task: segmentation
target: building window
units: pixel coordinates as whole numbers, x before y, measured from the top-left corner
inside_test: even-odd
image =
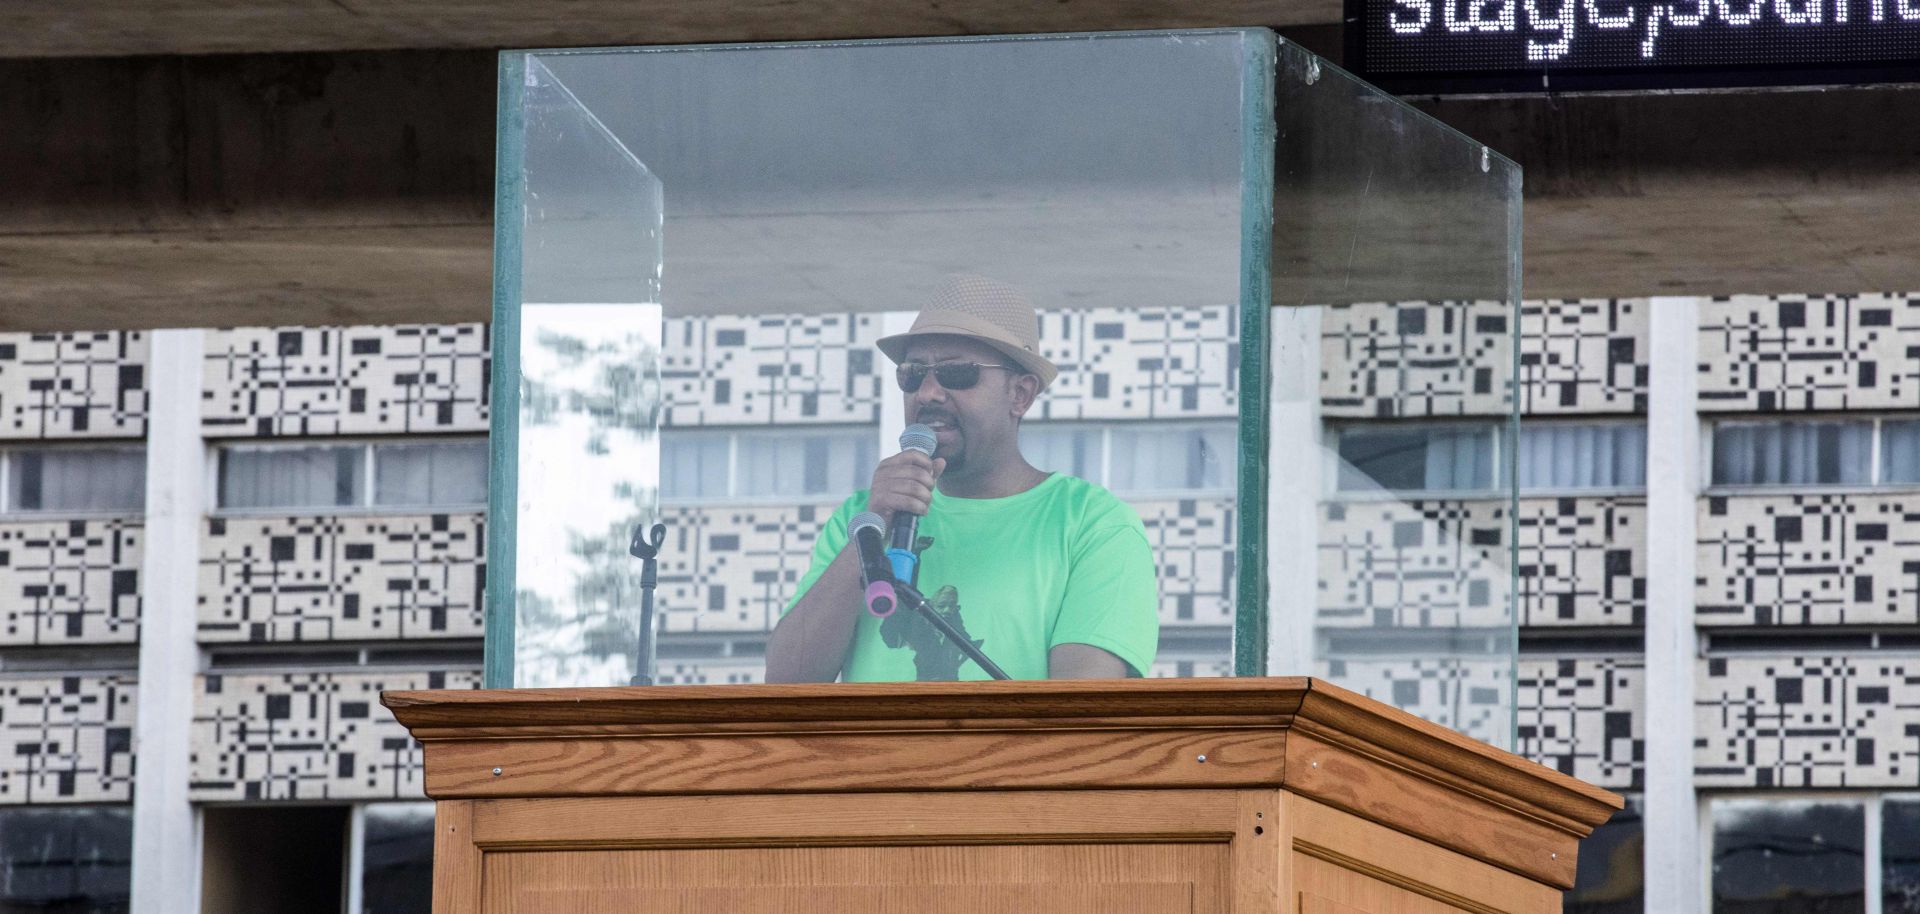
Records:
[[[1713,802],[1712,901],[1714,914],[1800,911],[1865,912],[1865,810],[1859,802],[1769,798],[1720,800]]]
[[[1644,490],[1646,465],[1646,427],[1643,422],[1533,421],[1521,423],[1517,443],[1508,424],[1491,420],[1478,423],[1350,425],[1333,430],[1333,448],[1338,455],[1337,490],[1344,493],[1388,492],[1397,494],[1428,493],[1473,497],[1499,497],[1507,486],[1507,454],[1511,449],[1522,495]]]
[[[218,457],[217,506],[225,511],[368,510],[479,508],[485,506],[488,453],[485,439],[462,441],[429,441],[398,443],[346,443],[315,445],[232,445],[221,448]]]
[[[874,426],[840,428],[795,429],[700,429],[666,430],[661,436],[661,494],[664,499],[688,501],[712,499],[807,500],[838,499],[870,485],[880,443]]]
[[[0,869],[7,877],[0,880],[0,911],[128,912],[130,897],[132,815],[130,807],[77,807],[0,809]]]
[[[1124,495],[1139,497],[1209,493],[1232,494],[1237,484],[1238,431],[1236,423],[1054,422],[1029,422],[1020,427],[1021,452],[1036,468],[1078,477]]]
[[[145,450],[138,446],[110,446],[106,447],[56,447],[14,448],[0,451],[0,514],[43,514],[54,515],[100,513],[137,514],[144,510],[145,488]]]
[[[381,803],[364,806],[362,831],[363,861],[361,914],[407,914],[427,911],[431,908],[434,831],[434,808],[432,803]]]
[[[1881,836],[1882,914],[1920,914],[1920,798],[1886,800],[1882,808]]]
[[[1717,486],[1768,486],[1865,485],[1872,481],[1874,424],[1869,421],[1823,421],[1819,422],[1725,423],[1714,426],[1711,483]]]
[[[1640,914],[1643,910],[1644,878],[1643,852],[1644,838],[1640,797],[1628,797],[1626,806],[1581,842],[1574,888],[1564,894],[1563,914]]]

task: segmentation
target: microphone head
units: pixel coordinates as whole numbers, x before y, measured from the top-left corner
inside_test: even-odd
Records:
[[[916,450],[931,456],[938,444],[932,429],[925,424],[915,423],[906,427],[899,438],[899,442],[902,450]]]
[[[874,512],[861,512],[853,516],[849,523],[849,535],[856,537],[862,528],[870,528],[884,537],[885,525],[881,516]]]

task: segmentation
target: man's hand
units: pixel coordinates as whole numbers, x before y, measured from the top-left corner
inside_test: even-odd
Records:
[[[905,450],[880,462],[875,469],[869,489],[868,510],[877,513],[890,525],[899,512],[923,517],[929,513],[934,486],[946,465],[945,458],[933,458],[916,450]]]

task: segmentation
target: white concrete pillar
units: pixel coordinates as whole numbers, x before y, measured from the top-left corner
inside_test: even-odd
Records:
[[[1321,503],[1326,491],[1323,472],[1335,465],[1323,447],[1319,381],[1321,366],[1320,331],[1324,306],[1279,306],[1269,309],[1270,359],[1267,518],[1268,643],[1267,673],[1278,676],[1312,675],[1315,670],[1315,630],[1319,576],[1317,541]]]
[[[1645,911],[1661,914],[1698,914],[1705,910],[1706,893],[1700,822],[1694,778],[1694,700],[1698,647],[1695,611],[1696,516],[1701,474],[1697,384],[1699,299],[1659,297],[1651,300],[1647,492],[1648,603],[1645,633],[1646,686],[1644,828]]]
[[[160,330],[151,334],[145,525],[136,728],[133,742],[138,766],[135,779],[131,909],[144,912],[198,912],[199,861],[196,819],[188,797],[194,678],[197,672],[196,599],[199,535],[204,512],[205,448],[200,428],[203,333],[198,330]]]

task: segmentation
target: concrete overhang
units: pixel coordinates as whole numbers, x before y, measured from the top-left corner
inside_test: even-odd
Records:
[[[110,0],[69,0],[51,3],[0,4],[0,56],[9,58],[416,49],[532,48],[1003,34],[1251,26],[1283,27],[1339,23],[1342,9],[1340,0],[834,0],[695,0],[576,0],[564,4],[510,0],[204,0],[132,4]]]

